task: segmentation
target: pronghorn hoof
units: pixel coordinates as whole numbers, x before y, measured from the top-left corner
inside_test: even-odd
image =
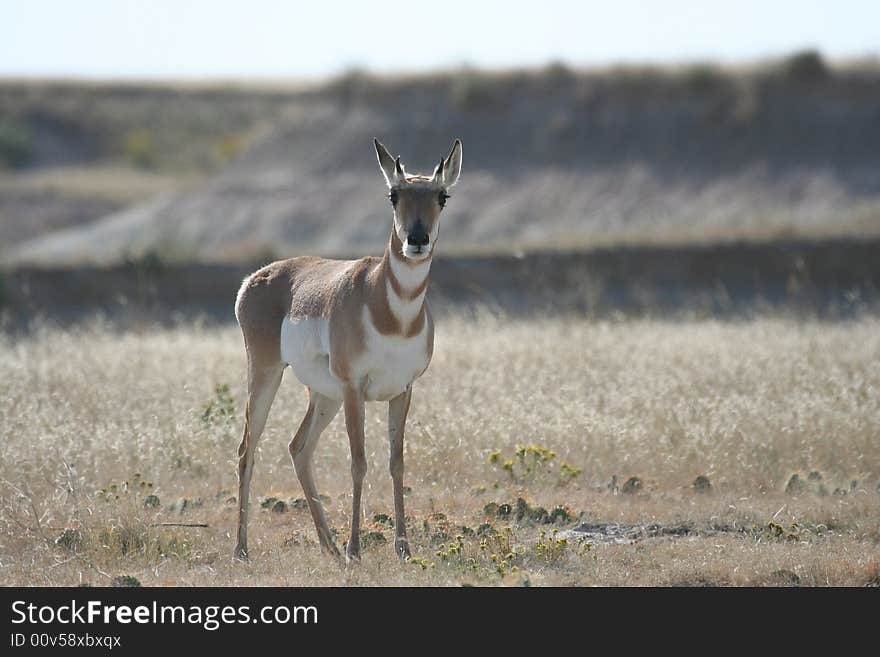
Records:
[[[342,555],[336,545],[332,543],[326,544],[321,543],[321,551],[325,554],[336,559],[340,559]]]
[[[347,545],[345,554],[346,562],[349,565],[360,563],[361,560],[359,546],[353,548],[351,545]]]
[[[404,539],[397,539],[395,542],[395,547],[397,554],[398,558],[403,562],[407,561],[411,558],[411,554],[407,539],[403,538]]]
[[[234,554],[234,558],[239,561],[247,563],[249,559],[247,548],[239,547],[235,548]]]

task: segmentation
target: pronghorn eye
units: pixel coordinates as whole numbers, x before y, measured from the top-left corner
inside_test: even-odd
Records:
[[[445,207],[446,203],[446,200],[451,197],[444,191],[440,191],[438,201],[441,208]]]
[[[395,207],[398,201],[398,194],[397,190],[391,190],[391,191],[388,196],[392,205]]]

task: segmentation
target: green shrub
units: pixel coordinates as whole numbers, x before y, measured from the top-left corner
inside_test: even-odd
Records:
[[[330,91],[338,96],[343,102],[350,103],[362,97],[369,89],[373,81],[367,71],[360,68],[354,67],[347,70],[329,84]]]
[[[160,271],[166,264],[165,259],[159,247],[153,246],[140,253],[136,253],[126,250],[122,252],[121,259],[124,265],[133,268],[142,274]]]
[[[451,91],[451,100],[454,107],[464,112],[474,112],[493,108],[501,102],[503,95],[502,84],[498,77],[469,69],[465,69],[453,77]]]
[[[152,169],[156,167],[157,163],[157,156],[152,135],[149,131],[141,129],[136,129],[128,132],[125,137],[124,141],[123,152],[126,159],[135,167],[145,169]]]
[[[685,69],[682,75],[682,81],[686,89],[698,93],[712,90],[721,86],[724,80],[724,75],[720,69],[711,64],[696,64]]]
[[[112,579],[111,584],[112,587],[141,587],[140,581],[134,577],[126,575],[121,575],[123,576],[118,576]]]
[[[214,394],[214,398],[204,406],[201,416],[202,421],[207,425],[225,425],[234,419],[235,411],[235,400],[230,391],[229,384],[215,384]]]
[[[575,79],[575,74],[564,62],[558,61],[553,61],[548,64],[542,72],[544,79],[552,85],[568,85]]]
[[[829,77],[830,72],[820,53],[814,50],[809,50],[792,54],[783,61],[782,66],[782,70],[785,76],[789,79],[798,82],[815,82]]]
[[[26,126],[17,121],[0,119],[0,167],[18,168],[28,163],[32,154],[32,137]]]
[[[245,140],[242,135],[235,133],[229,133],[224,135],[217,141],[216,146],[217,155],[222,163],[226,163],[236,158],[243,150],[245,146]]]
[[[553,482],[558,485],[567,485],[579,477],[583,469],[563,461],[556,462],[556,452],[538,444],[530,445],[517,445],[514,454],[514,458],[506,458],[500,450],[494,450],[487,456],[487,463],[508,475],[512,481],[520,483],[535,482]]]
[[[76,551],[83,545],[83,537],[81,531],[77,529],[65,528],[55,540],[55,545],[59,546],[71,551]]]

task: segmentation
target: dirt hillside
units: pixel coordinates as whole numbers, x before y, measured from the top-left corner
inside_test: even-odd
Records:
[[[332,255],[381,250],[387,235],[389,210],[370,141],[377,135],[414,171],[429,170],[457,136],[464,142],[463,178],[454,191],[440,236],[445,253],[510,251],[522,248],[579,248],[628,243],[699,243],[780,238],[880,235],[880,70],[871,67],[832,69],[805,56],[740,73],[699,66],[677,70],[616,70],[578,73],[557,65],[541,71],[489,74],[466,70],[409,79],[378,79],[355,72],[321,88],[293,91],[263,105],[260,124],[238,99],[251,131],[244,150],[196,184],[144,200],[100,218],[20,243],[6,258],[15,262],[44,263],[108,262],[152,252],[170,260],[238,262],[269,253],[279,256],[313,252]]]

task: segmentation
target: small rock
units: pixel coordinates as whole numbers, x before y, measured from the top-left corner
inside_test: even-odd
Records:
[[[303,510],[308,508],[308,503],[306,499],[302,498],[297,498],[291,501],[291,507],[296,510]]]
[[[171,510],[180,512],[181,513],[188,509],[197,508],[203,506],[203,500],[200,498],[193,500],[187,498],[183,498],[173,505],[172,504]]]
[[[510,516],[513,511],[513,507],[509,504],[505,503],[497,506],[497,516],[506,518]]]
[[[154,494],[149,494],[144,500],[144,508],[157,508],[160,504],[160,500],[158,496]]]
[[[261,508],[266,508],[271,509],[277,501],[277,498],[268,496],[269,497],[263,497],[259,498]]]
[[[483,508],[484,514],[488,516],[493,517],[497,516],[498,514],[499,505],[494,502],[488,502]],[[880,490],[880,488],[877,489]]]
[[[285,513],[287,510],[287,506],[285,502],[281,500],[277,500],[271,507],[271,511],[275,513]]]
[[[695,492],[700,493],[708,493],[712,491],[712,486],[709,478],[703,475],[700,475],[695,478],[692,485]]]
[[[821,481],[823,477],[822,476],[820,472],[815,470],[809,472],[808,477],[807,477],[809,481]]]
[[[625,494],[634,494],[643,489],[643,483],[641,479],[636,476],[632,476],[625,482],[620,491]]]
[[[806,486],[805,482],[800,477],[798,473],[791,474],[791,476],[785,488],[786,494],[795,495],[802,493]]]

